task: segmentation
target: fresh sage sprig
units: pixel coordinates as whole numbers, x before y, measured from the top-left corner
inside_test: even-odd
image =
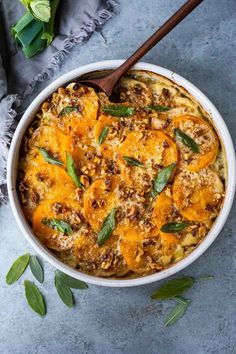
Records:
[[[182,276],[182,277],[174,279],[171,280],[159,287],[151,296],[152,299],[158,300],[162,300],[172,298],[172,297],[180,295],[185,291],[192,287],[195,281],[192,277],[188,276]]]
[[[77,106],[68,106],[64,107],[61,111],[60,110],[59,117],[61,117],[70,113],[74,111],[79,112],[80,112],[80,108]]]
[[[143,163],[141,163],[138,159],[131,157],[127,156],[123,156],[123,158],[126,162],[128,166],[130,166],[143,167]]]
[[[30,259],[30,255],[31,254],[27,253],[16,259],[16,260],[12,265],[6,276],[6,282],[9,286],[10,285],[16,282],[21,276],[24,272],[28,265]]]
[[[177,128],[174,130],[176,139],[180,141],[187,147],[192,151],[195,153],[199,153],[199,148],[196,142],[189,136],[180,130],[180,129]]]
[[[177,304],[176,306],[169,314],[166,318],[164,323],[166,327],[167,326],[173,325],[175,323],[184,315],[191,301],[183,298],[184,297],[175,297],[176,302],[177,300]]]
[[[161,227],[161,231],[165,233],[177,232],[181,231],[189,225],[186,223],[170,222],[165,224]]]
[[[173,279],[162,285],[151,295],[151,298],[155,300],[161,300],[174,299],[177,303],[176,307],[172,310],[165,320],[165,326],[173,325],[175,323],[184,315],[191,301],[180,296],[184,292],[188,290],[196,283],[201,280],[209,280],[213,278],[212,276],[203,276],[197,279],[189,276],[183,276],[178,278]]]
[[[66,153],[66,157],[67,171],[68,174],[72,179],[78,188],[83,189],[84,187],[80,180],[80,178],[78,174],[77,173],[74,161],[72,157],[69,153]]]
[[[41,147],[38,147],[39,150],[45,161],[53,165],[61,166],[64,164],[61,161],[51,156],[47,150]]]
[[[163,188],[164,189],[173,173],[174,170],[177,164],[173,163],[172,164],[168,166],[161,169],[161,171],[159,171],[154,180],[153,187],[151,193],[151,194],[153,198],[157,196],[158,194],[162,192]]]
[[[54,282],[57,292],[59,296],[65,305],[71,308],[74,306],[74,299],[73,294],[69,286],[62,282],[56,273],[55,275]]]
[[[63,283],[70,287],[70,288],[83,290],[88,288],[88,285],[84,282],[80,280],[74,278],[60,271],[57,271],[57,276],[60,280]]]
[[[50,218],[43,218],[41,222],[43,224],[64,234],[69,235],[73,233],[73,232],[72,228],[70,224],[62,220]]]
[[[101,145],[103,143],[107,136],[109,131],[109,127],[107,126],[105,126],[102,130],[99,136],[98,140],[98,144]]]
[[[120,117],[124,117],[131,116],[133,115],[135,111],[134,108],[123,105],[107,105],[102,107],[102,111],[107,113],[112,116]]]
[[[32,310],[39,314],[41,316],[45,316],[46,314],[46,308],[43,296],[39,289],[38,288],[35,284],[28,280],[25,280],[24,283],[25,291],[25,295],[28,303]]]
[[[70,308],[74,306],[74,297],[70,288],[83,290],[88,288],[87,284],[82,281],[81,281],[69,276],[66,274],[56,270],[55,275],[54,282],[57,292],[59,296],[66,306],[70,307]]]
[[[37,256],[33,255],[32,255],[30,257],[30,268],[32,272],[32,273],[37,280],[41,283],[43,283],[44,279],[44,273],[43,268],[38,259]]]
[[[154,110],[158,112],[165,112],[170,110],[171,108],[171,107],[160,105],[149,105],[145,107],[150,110]]]
[[[113,208],[109,214],[108,214],[103,223],[101,229],[98,234],[98,245],[101,246],[105,241],[109,239],[112,234],[113,230],[114,231],[116,223],[115,216],[117,208]]]

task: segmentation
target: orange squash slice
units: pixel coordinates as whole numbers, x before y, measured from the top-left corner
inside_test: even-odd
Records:
[[[99,140],[100,135],[105,127],[108,127],[108,134],[106,138],[99,148],[103,156],[107,158],[111,159],[114,157],[114,153],[119,142],[119,131],[118,133],[119,125],[119,118],[117,118],[105,115],[101,115],[98,120],[94,128],[94,136],[97,143]]]
[[[116,192],[119,182],[119,177],[114,175],[113,177],[100,178],[94,181],[86,191],[84,195],[84,208],[83,212],[85,218],[94,230],[97,231],[100,229],[103,222],[106,217],[109,213],[114,207],[118,207],[118,197]]]
[[[176,163],[178,159],[178,153],[176,145],[168,135],[160,131],[140,131],[142,132],[133,131],[127,135],[125,140],[117,150],[118,156],[118,163],[123,177],[126,181],[128,185],[137,188],[143,188],[144,176],[148,174],[152,181],[153,178],[152,173],[156,174],[152,167],[153,163],[158,165],[167,166],[172,163]],[[134,158],[141,162],[145,168],[143,168],[132,166],[128,166],[123,156]]]
[[[219,142],[217,137],[213,129],[210,124],[201,118],[195,116],[189,115],[183,115],[185,116],[180,116],[173,119],[173,127],[179,129],[192,138],[198,145],[199,149],[199,153],[193,153],[189,148],[185,148],[183,144],[177,141],[177,144],[181,144],[181,161],[184,166],[190,171],[196,172],[203,168],[208,166],[215,161],[215,159],[218,153]]]
[[[152,216],[155,223],[160,233],[161,239],[163,244],[168,245],[178,243],[178,240],[176,236],[172,233],[164,233],[160,231],[161,227],[166,223],[167,223],[169,218],[170,218],[173,208],[173,201],[171,197],[167,196],[165,191],[164,189],[156,198],[153,205],[153,209]]]
[[[176,205],[182,215],[187,219],[193,221],[197,221],[201,222],[205,221],[209,219],[215,215],[214,207],[218,205],[222,199],[223,185],[220,179],[216,173],[209,169],[205,169],[198,172],[190,172],[184,171],[177,175],[174,182],[173,187],[173,198]]]

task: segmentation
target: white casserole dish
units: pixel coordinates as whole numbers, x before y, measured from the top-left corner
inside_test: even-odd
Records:
[[[205,252],[219,234],[223,227],[230,211],[234,197],[236,180],[236,165],[234,149],[231,137],[224,121],[220,114],[215,107],[203,93],[187,80],[176,74],[164,68],[150,64],[141,62],[135,65],[133,69],[150,71],[164,76],[182,86],[196,99],[209,114],[212,119],[213,124],[225,148],[225,152],[227,164],[227,169],[226,194],[222,209],[219,214],[211,230],[199,246],[185,258],[169,268],[158,273],[139,278],[123,280],[97,277],[85,274],[64,264],[53,255],[47,248],[42,245],[34,235],[23,214],[18,197],[16,189],[16,183],[18,163],[19,150],[21,142],[27,128],[33,119],[40,106],[45,100],[49,96],[61,86],[84,74],[99,70],[114,69],[120,65],[124,60],[108,60],[87,65],[74,70],[64,75],[52,83],[41,92],[33,101],[24,114],[15,132],[11,145],[8,159],[7,174],[7,179],[8,191],[11,207],[17,222],[21,230],[29,242],[39,255],[63,272],[73,277],[89,283],[103,286],[118,287],[125,287],[142,285],[157,281],[168,277],[183,269],[193,262]]]

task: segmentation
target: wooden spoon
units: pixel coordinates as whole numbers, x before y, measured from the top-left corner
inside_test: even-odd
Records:
[[[103,77],[92,79],[82,79],[78,81],[85,85],[94,87],[96,90],[105,92],[108,97],[111,95],[115,86],[122,76],[142,57],[156,44],[163,38],[179,23],[204,0],[188,0],[185,4],[160,27],[157,31],[118,68],[107,75]]]

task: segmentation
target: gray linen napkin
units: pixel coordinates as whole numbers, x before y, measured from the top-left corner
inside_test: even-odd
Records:
[[[83,42],[97,29],[101,26],[112,16],[116,2],[115,0],[61,0],[58,10],[57,17],[59,20],[56,36],[51,45],[41,53],[30,59],[26,59],[21,50],[17,47],[10,34],[10,27],[15,24],[20,17],[25,11],[24,6],[17,0],[0,0],[0,203],[6,200],[6,166],[9,144],[17,121],[21,117],[17,116],[22,99],[33,91],[34,87],[37,82],[49,79],[58,68],[72,47]]]

